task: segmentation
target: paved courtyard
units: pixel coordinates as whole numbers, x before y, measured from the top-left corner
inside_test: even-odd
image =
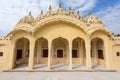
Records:
[[[73,70],[68,71],[70,70],[66,69],[69,67],[68,66],[67,64],[62,64],[52,65],[52,70],[49,71],[47,68],[47,65],[45,64],[41,64],[43,65],[35,65],[34,67],[34,71],[29,71],[27,70],[28,66],[29,65],[23,65],[19,66],[11,71],[5,72],[1,72],[0,75],[0,80],[120,80],[120,72],[116,72],[112,71],[114,72],[105,69],[100,66],[98,66],[94,65],[92,70],[90,72],[86,70],[85,65],[73,65]]]
[[[69,65],[67,64],[54,64],[53,66],[52,64],[52,68],[51,71],[62,70],[68,70],[69,69]],[[44,71],[42,70],[47,71],[48,71],[48,67],[47,64],[37,64],[35,65],[34,66],[34,71],[42,71],[40,70]],[[73,66],[72,71],[74,71],[77,70],[75,71],[80,70],[86,70],[86,66],[85,65],[75,64],[73,65],[71,66]],[[13,71],[27,71],[28,69],[28,65],[26,64],[22,64],[24,65],[21,65],[15,68]],[[93,65],[92,67],[92,71],[99,70],[103,70],[101,71],[108,70],[98,65]]]
[[[0,75],[0,80],[120,80],[120,72],[1,72]]]

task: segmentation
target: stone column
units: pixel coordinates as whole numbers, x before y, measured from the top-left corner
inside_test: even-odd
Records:
[[[35,40],[33,39],[31,40],[30,41],[30,49],[29,62],[28,69],[31,70],[34,68],[34,54],[35,44]]]
[[[69,45],[67,44],[66,48],[66,52],[67,64],[69,64]]]
[[[108,40],[104,41],[104,49],[103,53],[105,62],[107,64],[105,64],[108,70],[109,69],[110,71],[111,67],[111,63],[110,65],[111,59],[111,54],[110,56],[111,47]]]
[[[72,41],[69,41],[69,70],[73,69],[72,68]]]
[[[41,52],[41,45],[40,41],[38,41],[37,48],[37,64],[39,64]]]
[[[93,42],[93,47],[94,59],[94,60],[97,65],[97,51],[96,47],[97,49],[96,45],[96,41]]]
[[[83,58],[84,60],[83,56],[84,58],[83,53],[83,41],[81,39],[81,42],[79,44],[79,49],[80,59],[80,63],[83,64]]]
[[[85,41],[86,45],[85,43],[86,53],[86,66],[87,70],[91,70],[92,69],[91,60],[91,55],[90,51],[91,53],[90,49],[91,47],[90,40],[88,39]]]
[[[26,51],[27,45],[27,41],[25,39],[24,43],[23,52],[22,56],[24,64],[25,62],[26,64]]]
[[[51,41],[48,41],[48,68],[50,71],[51,67]]]
[[[7,48],[8,48],[8,51],[6,51],[10,54],[8,54],[9,58],[8,56],[7,61],[9,63],[5,64],[8,69],[9,70],[13,69],[15,67],[15,63],[16,57],[15,58],[16,50],[15,52],[16,47],[15,43],[11,42],[11,44],[9,44]]]
[[[53,51],[53,46],[51,42],[51,64],[55,63],[54,62],[53,59],[54,61],[54,53],[53,55],[54,51],[53,53],[54,49]]]

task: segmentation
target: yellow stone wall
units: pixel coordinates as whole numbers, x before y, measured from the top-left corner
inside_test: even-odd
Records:
[[[22,50],[24,46],[20,43],[19,42],[18,46],[16,45],[18,40],[19,41],[22,37],[23,38],[27,39],[30,45],[29,48],[32,49],[30,53],[30,58],[26,58],[20,62],[25,62],[29,64],[29,68],[33,68],[32,67],[35,62],[36,65],[37,61],[37,57],[33,58],[34,54],[31,55],[31,53],[35,53],[34,52],[34,44],[39,38],[43,38],[47,39],[48,43],[48,48],[51,47],[52,42],[56,39],[61,38],[65,39],[69,45],[68,47],[72,47],[72,42],[75,38],[79,38],[83,40],[85,44],[84,47],[84,48],[89,50],[87,50],[83,52],[85,57],[83,59],[85,64],[86,64],[88,70],[92,65],[92,64],[96,63],[102,66],[107,69],[112,70],[120,70],[120,56],[116,56],[116,52],[120,52],[120,37],[116,37],[106,30],[105,26],[100,19],[96,17],[91,14],[86,18],[77,13],[70,13],[71,9],[67,12],[64,10],[59,6],[57,10],[54,11],[48,10],[49,11],[45,14],[41,13],[36,19],[29,13],[30,14],[26,16],[21,19],[20,20],[16,25],[14,29],[8,34],[4,37],[0,37],[0,52],[4,52],[3,56],[0,57],[0,71],[7,70],[12,70],[10,69],[14,68],[16,55],[16,49],[22,48]],[[95,39],[100,39],[102,40],[104,45],[102,46],[97,46],[98,49],[102,49],[104,54],[104,60],[93,58],[91,59],[89,53],[90,55],[91,42]],[[40,63],[48,63],[49,66],[50,64],[49,59],[41,58],[39,59]],[[81,63],[79,58],[77,59],[73,59],[68,61],[75,63]],[[63,60],[62,58],[61,62],[65,62],[64,58]],[[58,59],[54,59],[55,62]],[[68,58],[70,56],[69,54]],[[25,41],[24,39],[23,42]],[[31,62],[33,63],[28,63]]]

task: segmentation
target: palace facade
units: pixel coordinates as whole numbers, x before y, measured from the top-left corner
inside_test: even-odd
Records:
[[[31,12],[26,16],[22,18],[21,18],[12,31],[7,34],[6,36],[2,37],[0,37],[0,71],[9,70],[11,70],[15,68],[20,65],[27,64],[28,64],[27,69],[30,70],[34,70],[34,65],[39,64],[47,64],[48,68],[48,70],[52,70],[52,65],[57,64],[68,64],[68,70],[72,70],[74,64],[78,64],[85,65],[86,70],[92,70],[94,64],[101,66],[108,70],[120,70],[120,38],[119,36],[115,36],[106,30],[106,27],[99,18],[90,14],[85,18],[81,15],[79,11],[76,13],[72,11],[71,7],[69,7],[68,11],[66,11],[59,5],[57,9],[53,11],[51,6],[49,7],[47,12],[45,13],[44,14],[42,10],[40,14],[36,19],[32,16]]]

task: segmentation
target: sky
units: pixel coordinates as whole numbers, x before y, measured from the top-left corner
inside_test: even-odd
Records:
[[[71,6],[73,11],[75,12],[79,10],[80,10],[82,16],[87,17],[88,13],[90,12],[95,16],[99,17],[103,22],[106,26],[106,27],[109,32],[117,34],[120,33],[120,0],[0,0],[0,35],[2,36],[6,36],[15,26],[20,19],[25,16],[31,11],[33,16],[36,17],[40,14],[41,10],[45,11],[44,12],[48,10],[49,5],[51,5],[54,11],[56,9],[59,3],[60,3],[65,10],[68,10],[68,7]]]

